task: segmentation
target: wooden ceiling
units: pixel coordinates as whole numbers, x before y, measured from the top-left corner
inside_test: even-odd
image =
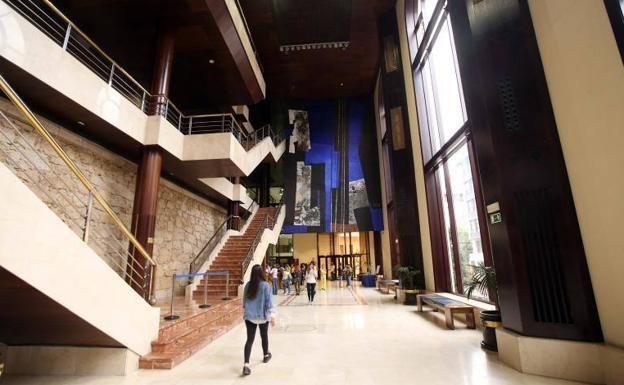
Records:
[[[177,24],[170,98],[187,113],[227,110],[227,106],[254,103],[253,97],[247,88],[240,72],[235,69],[236,63],[210,11],[206,0],[54,0],[55,5],[72,20],[113,58],[148,90],[151,82],[156,45],[160,21],[163,17]]]
[[[258,52],[259,60],[264,72],[268,96],[292,99],[310,99],[364,95],[372,92],[377,69],[378,55],[377,20],[379,16],[393,7],[395,0],[239,0]],[[178,24],[170,96],[173,101],[187,113],[226,111],[229,105],[254,104],[256,98],[250,93],[240,72],[232,69],[236,63],[210,11],[213,0],[53,0],[57,6],[146,88],[150,85],[152,74],[159,22],[163,16]],[[325,49],[280,53],[280,44],[350,40],[348,49]]]
[[[393,7],[396,0],[239,0],[259,54],[260,61],[264,69],[268,96],[290,99],[314,99],[366,95],[372,92],[376,76],[378,56],[377,18]],[[298,51],[286,53],[280,52],[280,44],[307,43],[322,42],[315,39],[341,41],[346,34],[351,45],[346,49],[325,49]]]

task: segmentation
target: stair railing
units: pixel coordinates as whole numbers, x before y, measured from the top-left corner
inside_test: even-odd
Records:
[[[122,221],[101,194],[4,78],[0,74],[0,88],[25,119],[25,123],[34,128],[34,135],[43,137],[43,147],[47,143],[59,159],[49,160],[50,154],[35,140],[29,139],[25,130],[20,128],[0,110],[0,115],[7,123],[5,127],[0,127],[0,139],[4,139],[4,143],[0,146],[0,154],[4,155],[7,166],[12,166],[13,172],[24,181],[34,193],[87,244],[138,293],[146,300],[153,301],[157,264]],[[99,219],[98,226],[94,225],[94,216]],[[99,225],[106,220],[105,225]],[[80,186],[87,190],[82,191]]]
[[[230,215],[219,225],[215,232],[198,253],[194,259],[190,262],[189,270],[189,274],[195,274],[199,271],[201,267],[208,259],[214,250],[218,245],[227,231],[231,226],[234,220],[240,220],[240,217]],[[250,214],[252,209],[256,202],[252,200],[247,210]]]
[[[189,268],[189,274],[194,274],[198,272],[201,267],[208,259],[211,254],[224,236],[228,229],[228,224],[232,220],[233,216],[230,215],[219,225],[215,232],[206,243],[191,262]]]
[[[260,242],[263,233],[265,229],[273,229],[275,225],[275,222],[281,211],[284,206],[282,201],[278,207],[275,215],[271,215],[268,213],[266,213],[258,230],[249,248],[245,257],[241,263],[241,285],[243,282],[245,273],[247,270],[253,259],[254,254],[257,247]]]

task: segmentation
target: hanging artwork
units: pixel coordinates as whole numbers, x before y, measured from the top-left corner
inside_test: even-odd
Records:
[[[283,164],[284,198],[286,205],[286,216],[283,229],[284,233],[309,232],[378,231],[383,229],[379,172],[373,110],[367,99],[331,100],[300,103],[291,103],[288,110],[290,137],[290,147]]]
[[[309,151],[311,147],[310,140],[310,132],[308,118],[308,112],[300,110],[289,110],[289,122],[293,128],[291,138],[291,143],[293,143],[295,151]]]

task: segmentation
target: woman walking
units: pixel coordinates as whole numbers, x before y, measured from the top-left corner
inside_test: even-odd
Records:
[[[307,270],[306,275],[306,283],[308,298],[308,303],[311,304],[313,303],[315,294],[316,284],[318,276],[316,270],[314,266],[314,262],[311,262]]]
[[[271,289],[266,279],[261,266],[257,264],[253,266],[251,273],[250,281],[245,285],[243,305],[244,309],[244,318],[246,326],[247,338],[244,349],[244,360],[243,375],[248,375],[252,373],[249,364],[252,346],[255,338],[256,330],[259,326],[262,343],[263,355],[263,362],[266,363],[273,357],[269,351],[268,334],[268,330],[269,322],[273,327],[275,324],[275,316],[276,312],[272,300]]]

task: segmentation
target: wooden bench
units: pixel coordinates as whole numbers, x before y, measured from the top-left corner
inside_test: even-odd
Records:
[[[396,280],[381,280],[379,283],[379,288],[382,293],[386,294],[390,294],[390,291],[398,286],[398,281]]]
[[[420,313],[423,311],[422,307],[424,303],[432,307],[434,311],[444,311],[447,328],[452,330],[455,329],[454,324],[454,314],[459,313],[465,314],[468,328],[475,329],[476,327],[474,312],[474,307],[458,301],[436,294],[422,294],[417,296],[417,309]]]

